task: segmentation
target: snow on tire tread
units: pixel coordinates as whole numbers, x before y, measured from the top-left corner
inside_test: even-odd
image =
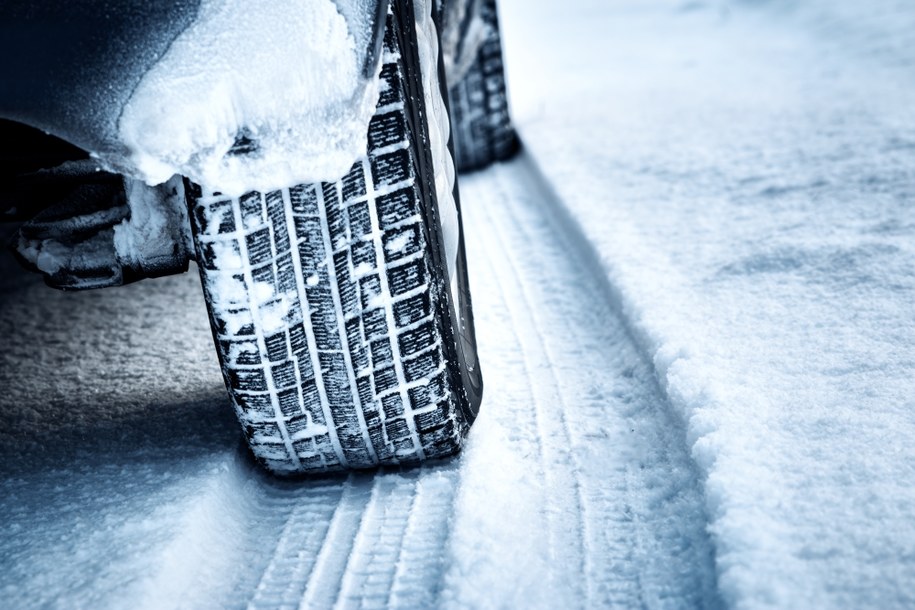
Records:
[[[382,92],[369,131],[369,152],[337,183],[305,184],[263,194],[254,191],[236,199],[198,191],[192,214],[199,264],[224,375],[249,445],[259,460],[276,473],[328,471],[417,462],[457,452],[468,426],[452,393],[445,359],[430,248],[424,230],[413,138],[420,138],[408,127],[405,73],[389,16],[381,74]]]

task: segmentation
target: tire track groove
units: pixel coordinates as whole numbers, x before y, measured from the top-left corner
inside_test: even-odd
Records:
[[[381,608],[385,606],[395,573],[397,559],[405,533],[408,517],[415,498],[416,478],[392,474],[376,475],[370,502],[367,506],[355,537],[335,605],[337,609],[352,608]]]
[[[367,485],[368,477],[354,474],[349,477],[344,484],[338,507],[329,526],[321,548],[316,557],[314,567],[309,576],[299,606],[302,610],[331,608],[338,598],[352,553],[358,539],[365,516],[374,500],[378,477],[372,479],[371,485]]]
[[[671,418],[651,367],[632,338],[605,285],[607,281],[582,253],[590,247],[555,218],[553,208],[562,206],[538,180],[530,178],[532,160],[523,157],[519,161],[493,167],[487,176],[464,181],[469,234],[480,233],[485,250],[480,257],[497,275],[494,291],[521,303],[505,303],[518,325],[512,328],[527,368],[536,370],[530,380],[534,392],[553,391],[552,400],[544,398],[545,410],[556,418],[556,426],[548,436],[568,439],[566,477],[574,477],[577,496],[579,530],[584,586],[573,605],[651,606],[656,604],[719,606],[712,552],[697,474],[686,448],[682,430]],[[543,359],[543,368],[535,368],[538,357]],[[568,545],[570,531],[560,539]]]
[[[504,261],[503,273],[498,274],[502,280],[513,288],[510,294],[503,288],[501,292],[521,346],[525,371],[530,384],[544,474],[546,502],[545,512],[550,526],[550,540],[551,558],[556,564],[572,569],[562,574],[550,574],[554,578],[561,577],[560,586],[572,591],[581,588],[579,576],[589,577],[580,488],[578,469],[570,450],[572,440],[562,414],[566,406],[562,400],[550,360],[530,305],[530,298],[525,292],[519,271],[506,244],[510,243],[488,206],[482,207],[486,218],[485,226],[491,230],[492,236],[487,242],[497,245],[500,252],[496,257],[488,256],[489,260]],[[571,470],[571,477],[556,476],[564,469]],[[590,589],[585,583],[585,591]],[[521,305],[513,306],[516,301]]]
[[[312,489],[306,494],[297,494],[284,500],[283,505],[290,504],[289,512],[278,538],[274,552],[248,607],[254,610],[282,607],[296,607],[304,594],[304,589],[330,524],[342,504],[342,489],[327,486],[316,489]]]

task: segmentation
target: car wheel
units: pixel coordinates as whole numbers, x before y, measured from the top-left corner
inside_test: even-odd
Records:
[[[301,184],[265,193],[251,192],[234,199],[187,184],[196,255],[220,363],[234,408],[254,457],[272,472],[286,475],[416,463],[457,453],[480,405],[482,384],[479,373],[455,184],[449,184],[457,211],[458,249],[451,262],[442,225],[443,202],[439,185],[455,173],[446,171],[450,153],[429,143],[432,130],[447,130],[448,116],[429,107],[429,99],[444,107],[438,39],[431,17],[431,2],[392,2],[385,29],[381,97],[368,131],[368,154],[336,183]]]

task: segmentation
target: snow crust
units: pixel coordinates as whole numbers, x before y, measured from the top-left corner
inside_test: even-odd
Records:
[[[671,407],[686,427],[690,452],[701,470],[721,592],[727,604],[738,608],[912,607],[915,576],[915,448],[915,323],[915,225],[911,209],[915,179],[915,54],[911,42],[912,6],[897,2],[618,2],[587,0],[558,4],[503,0],[502,7],[510,92],[524,143],[563,224],[582,236],[613,292],[613,300],[653,364]]]
[[[203,0],[196,21],[174,41],[168,51],[143,78],[124,108],[119,124],[119,137],[130,151],[127,159],[108,160],[121,170],[156,185],[179,173],[213,190],[236,196],[253,189],[267,190],[297,183],[339,179],[365,151],[367,127],[378,98],[377,74],[363,77],[363,54],[358,51],[348,25],[331,0],[296,0],[280,3],[263,0]]]

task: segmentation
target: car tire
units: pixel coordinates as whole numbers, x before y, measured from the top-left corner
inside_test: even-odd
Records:
[[[496,0],[450,0],[445,9],[446,28],[453,28],[456,39],[454,55],[473,53],[465,70],[454,70],[449,84],[457,165],[459,171],[470,171],[482,168],[494,162],[508,159],[519,150],[520,145],[510,117]],[[484,32],[481,42],[477,45],[469,40],[471,31]],[[476,48],[475,52],[464,47]],[[458,10],[449,10],[459,6]]]
[[[430,121],[436,120],[427,111],[426,94],[442,96],[446,88],[437,76],[435,91],[424,91],[420,51],[438,56],[437,38],[417,35],[418,17],[410,0],[391,3],[385,30],[381,96],[368,132],[368,151],[339,182],[302,184],[265,193],[252,192],[233,199],[186,184],[196,253],[217,352],[230,396],[253,456],[274,474],[291,475],[408,464],[449,456],[459,451],[480,406],[482,387],[477,361],[462,235],[456,264],[449,274],[435,184],[436,173],[445,170],[429,144]],[[416,8],[430,10],[421,0]],[[441,76],[441,57],[435,74]]]

